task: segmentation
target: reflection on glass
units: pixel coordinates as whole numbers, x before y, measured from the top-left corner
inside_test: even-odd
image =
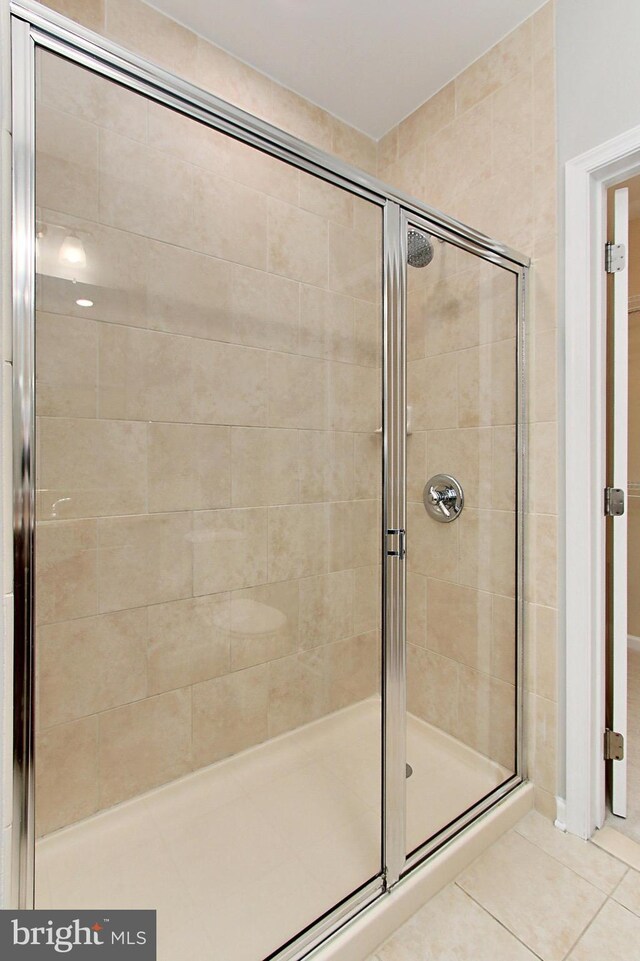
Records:
[[[409,244],[408,291],[408,402],[411,408],[411,432],[407,440],[408,478],[408,680],[407,759],[413,770],[407,785],[407,851],[426,841],[510,776],[515,771],[516,639],[515,388],[516,275],[445,242],[417,232]],[[431,515],[424,506],[443,496],[442,514],[450,484],[436,475],[451,475],[464,493],[464,507],[457,518]]]

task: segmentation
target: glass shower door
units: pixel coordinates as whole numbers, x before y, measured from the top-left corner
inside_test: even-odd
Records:
[[[517,443],[519,426],[518,345],[518,268],[504,258],[484,259],[481,250],[419,220],[406,222],[407,262],[407,755],[407,801],[406,847],[408,855],[512,778],[517,770],[516,744],[519,671],[517,652],[519,591],[517,580],[517,551],[520,538]]]
[[[260,961],[365,885],[381,887],[380,535],[381,525],[381,207],[49,52],[39,52],[36,121],[37,286],[36,317],[37,504],[36,509],[36,908],[157,907],[160,958],[209,957],[226,961]]]

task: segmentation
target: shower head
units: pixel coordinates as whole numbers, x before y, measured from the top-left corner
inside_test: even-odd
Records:
[[[424,267],[431,263],[434,253],[434,248],[430,235],[409,227],[407,234],[407,261],[410,266],[417,268]]]

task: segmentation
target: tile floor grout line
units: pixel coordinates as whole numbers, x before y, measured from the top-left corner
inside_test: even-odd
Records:
[[[570,871],[577,877],[589,884],[596,890],[605,895],[607,898],[611,896],[609,892],[600,888],[591,880],[585,877],[564,861],[518,830],[518,824],[511,829],[526,841],[533,845],[545,854]],[[630,865],[606,851],[605,853],[629,869]],[[594,847],[600,847],[589,840],[584,843],[589,844],[593,844]],[[561,836],[566,836],[566,832],[560,832]],[[600,848],[598,849],[604,852],[604,849]],[[553,830],[560,830],[554,827]],[[617,888],[617,883],[613,890]]]
[[[611,899],[608,895],[600,907],[576,939],[563,957],[563,961],[567,961],[573,951],[589,930],[598,916],[599,916]]]
[[[524,941],[520,937],[498,918],[485,906],[459,884],[458,878],[451,882],[456,886],[475,904],[486,914],[496,922],[516,940],[526,948],[533,956],[541,961],[546,961],[537,951]]]

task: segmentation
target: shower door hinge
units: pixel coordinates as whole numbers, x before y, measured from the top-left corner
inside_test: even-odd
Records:
[[[625,267],[626,263],[626,254],[625,245],[621,244],[614,244],[608,241],[605,246],[605,269],[607,273],[613,273],[622,271]]]
[[[625,497],[624,490],[610,487],[604,489],[604,515],[614,517],[623,515],[625,510]]]
[[[604,733],[604,760],[624,760],[624,738],[622,734],[607,729]]]
[[[387,529],[387,556],[394,556],[404,560],[406,554],[405,541],[407,532],[403,529]]]

